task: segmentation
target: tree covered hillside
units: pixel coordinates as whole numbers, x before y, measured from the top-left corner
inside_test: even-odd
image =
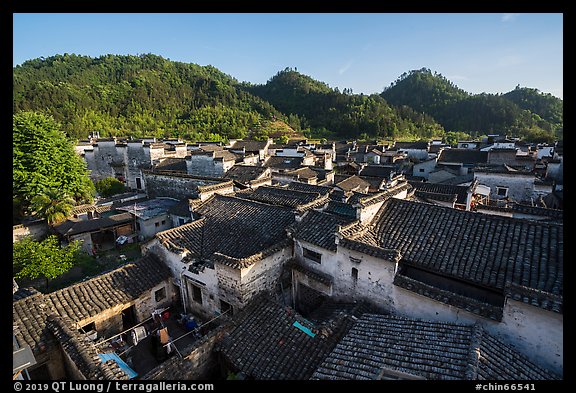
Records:
[[[465,132],[472,135],[491,134],[507,134],[535,141],[551,141],[562,138],[562,100],[530,89],[498,95],[484,93],[475,95],[464,92],[440,74],[431,72],[428,68],[406,72],[380,95],[393,105],[406,105],[428,114],[442,124],[446,131]]]
[[[241,138],[259,130],[264,122],[275,117],[283,119],[283,115],[268,103],[239,88],[236,80],[213,67],[171,61],[155,55],[126,56],[108,55],[96,58],[67,54],[27,61],[13,70],[13,111],[32,110],[52,115],[62,126],[63,130],[72,138],[86,138],[90,132],[99,131],[101,136],[125,135],[133,136],[182,137],[195,140],[217,140],[223,138]]]
[[[290,125],[295,128],[318,130],[316,136],[331,137],[351,137],[390,138],[406,137],[427,138],[444,135],[443,127],[428,115],[416,112],[408,107],[398,108],[392,107],[381,97],[377,95],[352,94],[351,90],[345,89],[341,92],[294,70],[288,68],[276,74],[264,85],[244,85],[247,91],[264,99],[288,116]]]

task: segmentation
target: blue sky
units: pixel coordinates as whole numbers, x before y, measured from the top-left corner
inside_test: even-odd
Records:
[[[563,99],[563,13],[525,13],[513,14],[491,13],[391,13],[369,14],[356,13],[240,14],[180,14],[160,13],[120,14],[106,13],[60,14],[54,13],[32,14],[13,14],[13,66],[18,65],[29,59],[67,53],[96,57],[105,54],[134,54],[153,53],[172,60],[203,65],[210,64],[240,81],[264,83],[283,68],[290,67],[339,89],[352,88],[354,93],[379,93],[404,72],[425,67],[442,74],[461,88],[471,93],[506,93],[517,85],[535,88]]]

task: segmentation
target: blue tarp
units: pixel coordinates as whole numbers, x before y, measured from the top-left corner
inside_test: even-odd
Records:
[[[300,323],[297,321],[295,321],[292,325],[301,330],[308,335],[312,337],[315,337],[316,334],[314,333],[308,328],[304,326]]]
[[[106,353],[104,354],[98,354],[102,361],[103,362],[110,360],[114,360],[119,366],[129,377],[131,379],[137,376],[138,374],[133,370],[115,353]]]

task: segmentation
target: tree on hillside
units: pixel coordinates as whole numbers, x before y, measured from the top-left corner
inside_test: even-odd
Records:
[[[123,183],[117,179],[113,177],[107,177],[96,182],[96,189],[99,194],[104,197],[109,197],[113,195],[119,194],[125,191],[125,187]]]
[[[57,224],[67,219],[70,215],[75,203],[74,199],[69,196],[61,190],[46,190],[48,191],[35,196],[31,199],[30,208],[36,215],[47,220],[48,224],[52,226]]]
[[[48,193],[52,190],[58,190],[62,193],[71,196],[76,203],[88,203],[92,201],[95,194],[94,185],[88,176],[85,162],[76,154],[72,143],[59,128],[55,120],[50,116],[34,112],[21,112],[13,115],[13,202],[21,205],[12,210],[15,211],[28,211],[32,200],[35,196]]]
[[[51,235],[41,242],[34,241],[29,236],[13,244],[13,270],[15,278],[26,278],[35,279],[42,276],[46,278],[46,286],[49,281],[69,271],[74,265],[80,249],[80,245],[78,241],[73,242],[62,248],[59,243],[58,239],[55,235]]]

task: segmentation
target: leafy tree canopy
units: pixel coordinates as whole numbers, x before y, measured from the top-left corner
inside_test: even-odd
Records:
[[[34,112],[21,112],[13,115],[13,201],[19,204],[24,210],[29,208],[33,197],[55,190],[71,196],[77,202],[91,202],[95,191],[93,183],[89,178],[85,162],[76,154],[72,143],[59,128],[55,120],[50,116]]]
[[[70,243],[65,247],[61,249],[58,239],[55,235],[51,235],[41,242],[34,241],[29,236],[13,244],[13,260],[14,278],[21,278],[26,277],[31,279],[35,279],[42,276],[48,279],[53,279],[67,272],[73,267],[80,248],[79,242],[77,241]]]
[[[551,141],[562,138],[563,118],[561,100],[549,94],[545,95],[536,90],[518,87],[511,92],[501,95],[483,93],[472,95],[460,89],[442,75],[425,68],[405,73],[384,90],[381,96],[394,105],[406,105],[414,110],[431,116],[444,126],[445,130],[451,132],[466,132],[476,136],[482,134],[506,134],[522,138],[529,141]]]
[[[117,179],[113,177],[108,177],[103,179],[96,182],[96,189],[99,194],[104,197],[109,197],[113,195],[119,194],[125,191],[125,187],[123,183]]]

